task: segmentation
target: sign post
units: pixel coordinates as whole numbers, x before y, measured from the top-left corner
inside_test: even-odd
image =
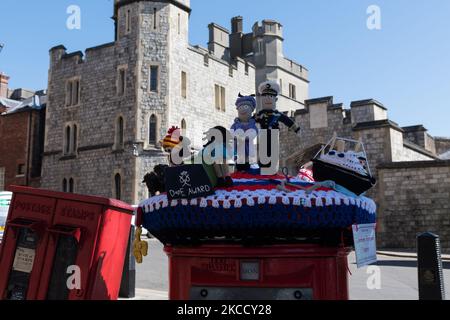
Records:
[[[445,300],[445,293],[442,264],[440,241],[439,236],[431,233],[424,233],[417,236],[418,258],[418,271],[419,293],[419,300]]]
[[[370,265],[377,262],[376,247],[376,224],[365,224],[363,225],[353,225],[353,232],[355,248],[357,264],[357,267],[360,268]]]

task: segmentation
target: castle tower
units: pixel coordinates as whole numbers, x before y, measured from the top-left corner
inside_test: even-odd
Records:
[[[263,20],[262,25],[255,23],[253,27],[253,33],[254,37],[253,41],[253,45],[255,56],[254,61],[256,68],[263,68],[266,66],[276,66],[283,57],[283,30],[281,24],[273,20]],[[267,77],[272,77],[269,73]]]
[[[188,43],[190,7],[190,0],[114,0],[115,41],[82,51],[70,53],[61,45],[50,49],[50,62],[45,146],[42,175],[42,187],[46,189],[118,198],[134,205],[147,198],[147,190],[142,180],[146,173],[151,172],[155,165],[167,163],[167,157],[162,152],[159,142],[171,126],[179,126],[193,142],[193,147],[198,150],[203,144],[203,134],[208,129],[217,125],[230,126],[236,116],[234,102],[239,92],[246,94],[254,93],[255,79],[255,69],[253,65],[242,60],[231,63],[224,58],[199,46],[192,46]]]
[[[308,70],[301,65],[285,57],[283,49],[283,27],[279,22],[272,20],[263,20],[262,23],[255,23],[253,27],[253,51],[252,60],[256,68],[256,88],[261,83],[268,80],[272,80],[276,81],[280,84],[281,90],[278,106],[280,111],[291,112],[304,108],[305,102],[309,97],[309,89]]]

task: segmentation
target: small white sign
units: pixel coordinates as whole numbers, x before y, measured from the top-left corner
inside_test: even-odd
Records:
[[[353,225],[353,234],[355,247],[357,268],[360,268],[377,262],[376,247],[376,224],[365,224],[363,225]]]
[[[10,204],[11,197],[11,193],[1,192],[0,193],[0,240],[3,238],[6,222]]]
[[[16,271],[27,273],[31,273],[33,268],[35,256],[35,250],[21,247],[17,247],[16,253],[13,265],[13,270]]]

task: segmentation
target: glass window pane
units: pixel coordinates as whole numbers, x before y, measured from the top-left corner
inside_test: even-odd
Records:
[[[220,110],[220,87],[217,85],[215,85],[215,105],[216,109]]]
[[[158,66],[151,66],[150,75],[150,90],[154,92],[157,92],[158,90]]]
[[[224,111],[226,110],[226,103],[225,88],[223,87],[221,87],[221,110]]]
[[[67,126],[66,130],[65,145],[65,153],[68,154],[70,153],[71,135],[71,131],[70,126]]]
[[[71,178],[69,181],[69,191],[70,193],[74,193],[74,180]]]
[[[117,200],[121,200],[121,178],[120,174],[116,174],[115,177],[115,197]]]
[[[77,135],[78,131],[77,132],[77,127],[78,126],[74,125],[73,132],[73,150],[71,151],[75,152],[77,149],[77,137],[78,139]]]
[[[150,117],[149,126],[149,144],[153,144],[153,145],[157,143],[157,119],[155,115],[153,115]]]

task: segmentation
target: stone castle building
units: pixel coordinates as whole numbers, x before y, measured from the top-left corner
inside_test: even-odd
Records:
[[[254,24],[252,32],[244,34],[242,17],[232,18],[232,31],[213,23],[209,25],[210,38],[207,49],[189,44],[189,32],[190,0],[115,0],[114,5],[115,41],[80,52],[68,53],[65,47],[60,45],[51,49],[46,120],[45,145],[42,174],[42,188],[117,198],[135,204],[147,197],[147,190],[141,178],[157,164],[167,161],[158,144],[170,126],[177,125],[191,138],[194,148],[201,148],[203,132],[217,125],[230,126],[237,115],[233,104],[239,93],[252,94],[256,92],[256,85],[268,79],[282,82],[281,104],[286,112],[303,108],[308,95],[308,70],[283,56],[283,28],[278,22],[269,20]]]

